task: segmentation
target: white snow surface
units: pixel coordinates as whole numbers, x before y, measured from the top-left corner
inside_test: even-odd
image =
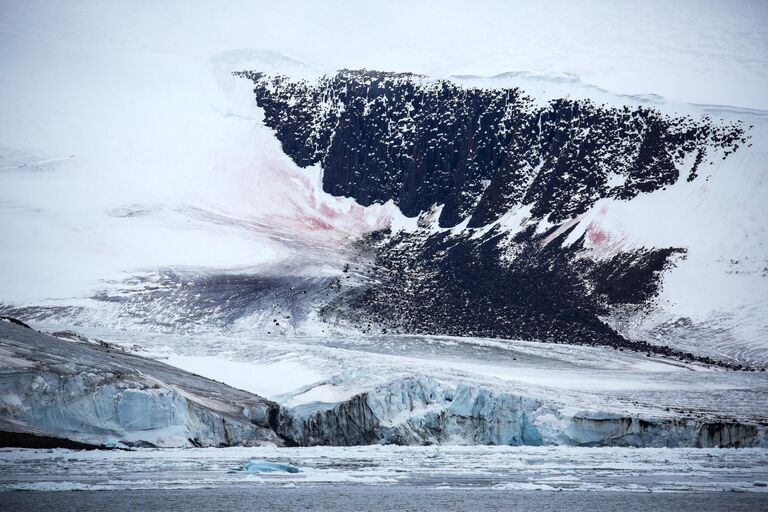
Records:
[[[314,371],[311,367],[298,361],[293,361],[289,358],[272,362],[268,361],[259,363],[239,361],[217,356],[201,356],[170,354],[163,362],[190,372],[220,381],[237,388],[269,398],[278,397],[283,393],[313,384],[323,379],[322,375]]]
[[[676,341],[678,348],[764,365],[768,360],[767,198],[768,126],[768,5],[764,2],[549,2],[380,2],[351,5],[339,1],[237,2],[50,2],[1,0],[0,5],[0,187],[0,304],[80,304],[104,283],[160,268],[257,271],[260,267],[300,258],[321,264],[337,261],[344,240],[383,225],[414,229],[392,204],[363,208],[350,199],[330,197],[319,186],[322,169],[299,169],[282,151],[254,103],[248,81],[231,77],[231,71],[249,68],[309,77],[347,67],[413,72],[489,87],[519,85],[542,100],[563,95],[654,106],[665,111],[743,120],[754,125],[752,144],[711,168],[711,176],[626,202],[604,200],[580,219],[576,232],[588,232],[595,258],[637,246],[684,246],[689,252],[666,277],[658,311],[619,327],[639,339],[652,339],[656,326],[684,318],[727,334],[715,337],[707,329]],[[172,362],[297,405],[311,400],[336,400],[376,381],[382,370],[411,376],[411,368],[439,373],[444,362],[402,359],[403,339],[382,341],[386,353],[372,358],[371,368],[350,365],[347,349],[308,342],[319,359],[309,366],[303,357],[308,343],[246,344],[257,356],[235,359],[244,338],[208,337],[176,343],[158,336]],[[687,372],[658,372],[642,366],[628,381],[624,367],[591,376],[562,371],[499,368],[480,362],[482,379],[522,386],[546,385],[559,390],[599,391],[601,386],[708,388],[708,380],[676,380]],[[160,350],[152,335],[117,334],[150,350]],[[479,367],[454,361],[450,372],[476,377]],[[262,372],[262,381],[248,379],[250,365]],[[207,362],[193,357],[215,357],[238,362]],[[590,353],[586,348],[571,351],[569,358]],[[513,211],[503,222],[520,223]],[[375,366],[391,357],[397,364]],[[672,379],[656,381],[657,372]]]

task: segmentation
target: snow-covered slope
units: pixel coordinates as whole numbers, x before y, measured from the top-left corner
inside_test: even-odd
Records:
[[[322,440],[337,410],[370,413],[376,433],[349,433],[371,441],[529,442],[534,428],[543,442],[684,445],[762,442],[764,373],[675,372],[670,387],[704,392],[643,393],[660,375],[641,371],[632,391],[613,399],[627,368],[608,364],[627,347],[630,367],[673,354],[678,364],[702,370],[712,360],[732,368],[768,366],[768,290],[767,255],[768,61],[765,2],[649,2],[606,6],[601,2],[487,2],[470,7],[460,2],[393,2],[353,5],[340,2],[147,2],[143,4],[5,1],[0,2],[0,161],[0,310],[53,332],[66,327],[137,345],[210,378],[231,367],[228,355],[251,351],[243,361],[282,379],[282,370],[300,377],[266,384],[244,371],[228,383],[262,392],[290,409],[292,437]],[[428,353],[435,337],[379,336],[391,332],[464,335],[438,339],[458,360],[485,354],[487,337],[506,338],[505,347],[537,340],[558,344],[527,345],[542,353],[586,361],[588,370],[567,374],[567,394],[549,374],[561,364],[543,356],[528,367],[497,368],[481,356],[474,368],[437,369],[398,355],[420,344]],[[594,440],[574,421],[608,421]],[[376,346],[376,364],[367,362],[349,343]],[[280,366],[308,353],[317,355],[317,365]],[[593,395],[589,388],[596,379],[607,383],[610,393]],[[469,409],[476,426],[458,425]],[[232,75],[243,69],[265,73],[248,77]],[[493,431],[497,419],[508,427]]]
[[[39,2],[4,2],[1,30],[3,67],[0,136],[0,221],[6,236],[0,258],[0,302],[12,313],[30,318],[165,330],[256,329],[260,332],[320,333],[350,327],[336,297],[370,278],[374,254],[350,250],[347,241],[384,226],[414,230],[417,220],[403,217],[395,203],[410,216],[438,207],[442,225],[455,225],[473,209],[471,237],[518,233],[535,224],[544,241],[555,226],[530,221],[529,217],[574,228],[560,246],[572,247],[583,233],[585,250],[600,260],[631,249],[685,249],[685,258],[654,251],[652,271],[665,262],[676,265],[655,288],[658,306],[652,313],[587,307],[590,326],[575,329],[582,340],[622,337],[749,364],[763,364],[766,314],[764,168],[766,141],[765,115],[766,37],[759,22],[766,6],[748,1],[724,16],[717,4],[636,7],[559,3],[547,10],[528,3],[489,2],[476,10],[457,3],[423,3],[403,20],[392,5],[343,7],[302,2],[291,7],[247,2],[231,5],[158,3],[135,10],[119,4],[50,6]],[[526,188],[506,188],[503,173],[493,181],[494,162],[530,152],[546,157],[560,146],[515,145],[507,156],[483,137],[473,181],[446,188],[438,172],[400,198],[373,172],[371,182],[345,181],[346,171],[331,161],[302,169],[284,136],[270,132],[276,123],[253,102],[247,81],[230,75],[246,68],[312,81],[343,68],[406,71],[451,79],[435,83],[461,91],[484,90],[475,103],[515,87],[532,99],[503,122],[507,134],[535,112],[548,112],[556,128],[577,118],[548,102],[558,98],[644,111],[671,133],[682,133],[685,123],[727,131],[689,134],[675,144],[692,145],[670,159],[688,178],[700,148],[710,147],[694,181],[678,180],[662,152],[645,152],[664,163],[666,171],[652,178],[652,195],[644,172],[621,177],[643,135],[623,137],[602,120],[603,138],[614,136],[605,151],[618,157],[598,170],[601,181],[576,194],[569,186],[551,198],[537,185],[528,200],[514,196]],[[526,329],[512,329],[503,322],[473,331],[457,304],[442,313],[460,325],[412,321],[423,314],[392,315],[409,330],[553,339],[574,328],[572,309],[556,301],[568,318],[559,328],[536,327],[541,308],[522,315],[501,309],[496,318],[525,319]],[[426,146],[413,153],[450,176],[451,160],[429,160]],[[378,299],[407,305],[424,301],[384,291]],[[354,329],[388,328],[381,311]],[[433,113],[447,113],[458,100],[435,96]],[[447,131],[443,142],[462,150],[461,134]],[[552,284],[516,282],[524,295]],[[565,181],[568,156],[552,175]],[[591,140],[592,134],[575,131],[570,141]],[[462,299],[451,287],[435,293]],[[292,31],[280,28],[289,11]],[[391,121],[394,110],[376,109]],[[751,149],[735,139],[750,136]],[[407,123],[389,134],[402,137]],[[495,269],[486,265],[480,271],[493,276]],[[426,249],[416,242],[415,259]],[[611,112],[598,107],[582,114]],[[714,148],[724,135],[727,148]],[[504,249],[510,261],[516,249]]]

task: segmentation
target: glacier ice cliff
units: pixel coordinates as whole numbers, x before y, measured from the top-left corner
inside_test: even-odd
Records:
[[[320,445],[394,444],[411,445],[440,444],[609,446],[640,447],[730,447],[768,446],[768,424],[764,422],[743,422],[733,419],[669,417],[654,417],[638,413],[575,409],[552,401],[490,388],[464,384],[451,385],[429,378],[412,378],[396,381],[356,395],[340,403],[314,403],[302,405],[286,411],[278,429],[284,435],[303,446]]]
[[[160,446],[211,446],[254,445],[283,442],[273,430],[278,413],[277,404],[260,397],[152,360],[128,353],[116,346],[67,341],[39,333],[34,330],[0,321],[0,430],[6,440],[26,439],[31,446],[35,446],[35,437],[68,439],[94,445]]]
[[[350,381],[345,384],[343,376],[298,389],[279,403],[129,352],[120,346],[61,331],[56,338],[22,326],[0,321],[0,441],[7,446],[67,447],[104,446],[197,446],[320,445],[343,446],[379,444],[418,445],[535,445],[663,447],[768,447],[768,423],[763,401],[717,409],[717,398],[697,405],[695,395],[677,395],[675,384],[655,407],[642,395],[622,400],[604,400],[618,393],[561,392],[542,385],[519,385],[448,371],[441,377],[427,367],[415,370],[384,366],[349,368]],[[726,391],[734,402],[747,402],[753,394],[740,395],[728,390],[741,383],[761,384],[762,375],[720,370],[716,373],[726,377]],[[337,386],[350,390],[329,401],[310,400],[314,386]],[[696,382],[713,372],[701,366]],[[660,403],[672,404],[677,400],[682,405],[671,410]],[[555,369],[556,359],[538,361]],[[684,376],[698,373],[679,369]],[[633,354],[633,361],[647,358]],[[383,372],[374,378],[369,372]]]

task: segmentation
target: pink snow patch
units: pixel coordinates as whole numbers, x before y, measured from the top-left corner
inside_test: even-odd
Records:
[[[320,212],[321,213],[325,216],[331,219],[335,219],[335,218],[339,217],[340,213],[336,210],[335,210],[324,203],[322,203],[319,208]]]
[[[606,232],[601,229],[592,221],[587,228],[587,235],[589,240],[592,245],[601,245],[610,240],[611,238],[610,234]]]
[[[585,248],[590,252],[591,257],[599,259],[613,256],[629,248],[631,246],[629,236],[620,230],[616,231],[610,231],[603,229],[594,221],[587,226],[586,233],[586,241]]]
[[[309,227],[313,231],[329,231],[334,229],[334,227],[320,218],[311,216],[304,216],[303,220]]]

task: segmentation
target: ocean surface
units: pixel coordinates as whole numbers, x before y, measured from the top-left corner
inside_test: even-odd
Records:
[[[663,511],[694,512],[734,511],[757,512],[768,509],[768,495],[760,493],[700,492],[645,493],[600,491],[589,492],[527,491],[477,489],[441,489],[419,486],[374,486],[342,484],[287,488],[273,485],[225,487],[213,489],[85,491],[75,492],[48,492],[20,491],[0,493],[0,510],[21,512],[38,510],[62,512],[99,510],[121,512],[218,510],[231,512],[274,511],[411,511],[529,511],[547,511],[592,512],[641,510],[645,512]]]
[[[476,510],[556,510],[600,512],[618,510],[669,510],[702,512],[723,510],[768,511],[768,450],[759,448],[741,449],[664,449],[478,446],[362,446],[356,447],[151,449],[78,451],[62,449],[0,449],[0,511],[125,511],[166,510],[281,511]]]

